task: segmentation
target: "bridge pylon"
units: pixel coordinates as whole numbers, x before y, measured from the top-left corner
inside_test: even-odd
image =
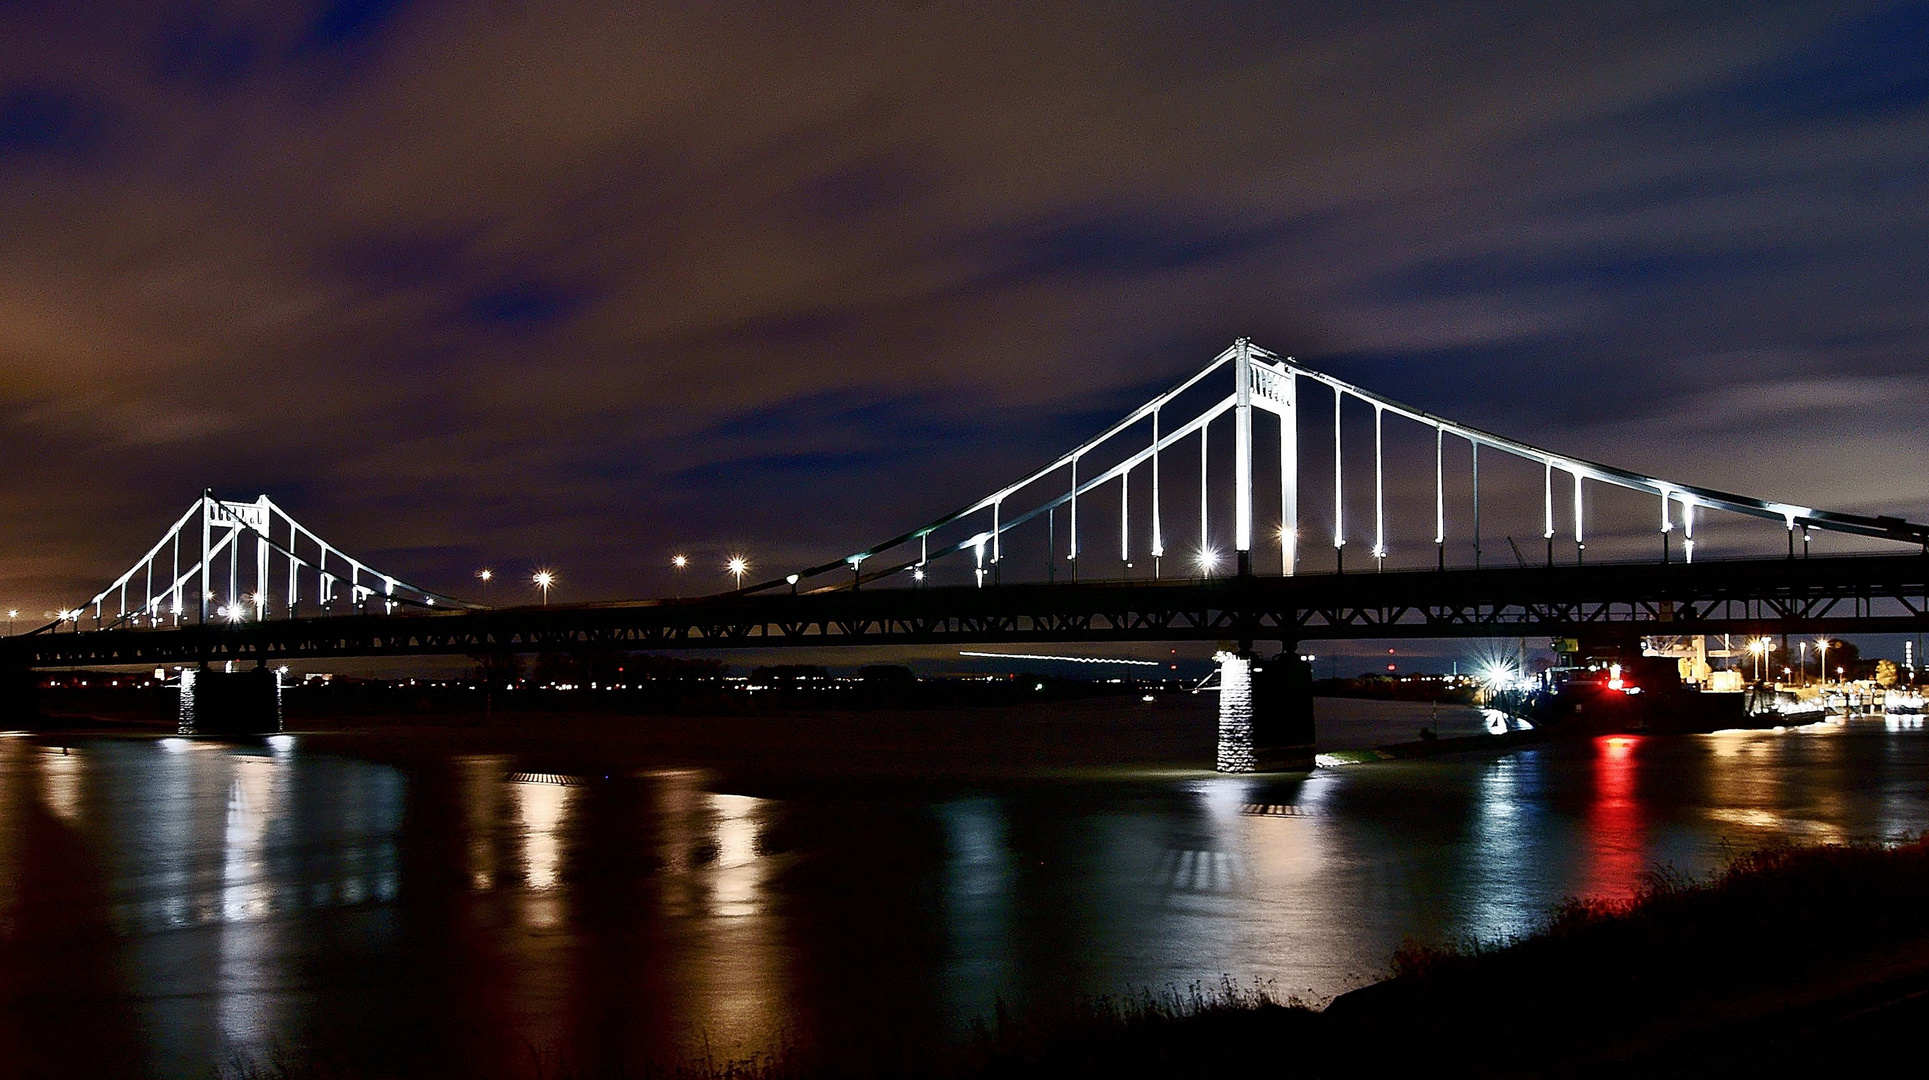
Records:
[[[852,554],[740,589],[739,593],[847,589],[896,575],[924,583],[935,561],[970,552],[977,588],[1014,583],[1001,571],[1016,530],[1029,526],[1047,548],[1046,577],[1054,581],[1059,559],[1070,565],[1072,582],[1093,580],[1078,567],[1108,523],[1093,527],[1097,514],[1117,512],[1117,557],[1128,578],[1136,558],[1150,557],[1153,578],[1162,576],[1182,538],[1198,577],[1219,577],[1228,546],[1239,578],[1254,574],[1257,482],[1255,412],[1273,414],[1263,440],[1277,439],[1279,574],[1288,577],[1304,573],[1312,531],[1327,532],[1336,572],[1346,570],[1346,547],[1370,541],[1371,570],[1389,570],[1402,518],[1388,504],[1388,428],[1399,424],[1433,446],[1431,475],[1410,487],[1433,486],[1426,525],[1413,529],[1412,548],[1431,540],[1437,551],[1424,566],[1447,570],[1449,541],[1470,543],[1474,568],[1481,568],[1484,541],[1493,539],[1494,469],[1511,460],[1501,479],[1501,496],[1539,496],[1532,519],[1517,527],[1538,530],[1554,567],[1557,536],[1571,536],[1573,565],[1594,565],[1586,549],[1599,524],[1588,521],[1588,485],[1616,488],[1649,498],[1663,562],[1671,561],[1671,538],[1679,531],[1681,562],[1695,563],[1697,522],[1712,511],[1769,522],[1785,531],[1791,559],[1815,530],[1903,543],[1929,551],[1929,525],[1738,495],[1582,459],[1450,420],[1298,363],[1240,338],[1196,372],[1058,458],[953,512]],[[1192,469],[1173,456],[1197,446],[1198,530],[1172,519],[1172,494],[1191,500]],[[1226,501],[1223,431],[1232,427],[1230,523],[1222,515]],[[1303,441],[1325,439],[1330,429],[1331,447],[1318,449],[1320,475],[1314,475],[1301,453]],[[1448,467],[1449,446],[1467,447],[1468,475],[1456,479]],[[1370,447],[1347,420],[1363,406],[1371,412]],[[1541,482],[1523,491],[1522,462]],[[1370,468],[1370,507],[1364,503],[1363,468]],[[1487,520],[1483,521],[1483,471],[1487,480]],[[1330,425],[1323,416],[1330,395]]]
[[[335,613],[338,604],[355,611],[376,604],[387,614],[404,607],[468,607],[459,600],[411,584],[344,553],[293,518],[265,494],[250,502],[223,500],[207,489],[143,557],[94,597],[66,614],[75,624],[90,614],[96,629],[127,627],[148,629],[214,621],[230,623],[259,622],[266,618]]]

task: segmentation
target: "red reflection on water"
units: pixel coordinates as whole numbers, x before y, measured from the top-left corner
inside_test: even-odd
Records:
[[[1591,845],[1582,895],[1595,899],[1624,900],[1633,897],[1646,863],[1641,808],[1636,796],[1639,736],[1602,736],[1594,739],[1593,779],[1595,791],[1587,813],[1587,838]]]

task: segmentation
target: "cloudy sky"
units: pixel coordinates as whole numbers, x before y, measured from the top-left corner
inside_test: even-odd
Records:
[[[91,594],[134,559],[204,486],[240,499],[266,491],[325,537],[388,570],[449,591],[469,591],[475,567],[556,565],[570,600],[661,594],[673,550],[710,562],[735,549],[774,569],[836,556],[951,508],[1072,444],[1241,336],[1433,411],[1562,450],[1695,483],[1840,509],[1929,517],[1929,6],[1874,4],[1078,4],[918,3],[137,2],[0,0],[0,604],[37,612]]]

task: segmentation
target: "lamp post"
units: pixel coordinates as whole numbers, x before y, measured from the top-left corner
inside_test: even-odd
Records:
[[[8,635],[12,636],[14,632],[14,621],[18,615],[18,609],[9,609],[7,613],[8,625]]]
[[[1822,684],[1827,685],[1826,653],[1829,645],[1828,639],[1825,637],[1818,639],[1817,644],[1820,654],[1818,666],[1818,675]]]
[[[674,586],[673,591],[675,598],[680,599],[681,593],[681,579],[684,571],[688,564],[688,558],[680,553],[673,556],[671,560]]]
[[[735,579],[736,588],[741,590],[743,578],[750,566],[742,555],[735,555],[730,558],[726,565],[726,569]]]
[[[532,577],[532,582],[541,590],[543,607],[547,605],[550,590],[555,580],[555,575],[550,570],[544,569],[536,572]]]
[[[493,569],[485,568],[477,571],[475,575],[481,583],[483,599],[483,604],[486,608],[488,602],[488,593],[489,585],[494,576]]]

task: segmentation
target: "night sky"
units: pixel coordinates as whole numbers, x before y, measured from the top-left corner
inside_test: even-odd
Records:
[[[1843,510],[1929,518],[1929,5],[1392,5],[964,3],[745,4],[0,2],[0,603],[33,614],[89,596],[135,559],[205,486],[234,499],[266,492],[340,547],[423,585],[473,595],[473,569],[556,567],[559,601],[665,594],[672,551],[696,558],[686,591],[722,588],[721,556],[740,549],[771,572],[836,556],[948,510],[1072,445],[1241,336],[1394,397],[1548,447],[1686,481]]]

